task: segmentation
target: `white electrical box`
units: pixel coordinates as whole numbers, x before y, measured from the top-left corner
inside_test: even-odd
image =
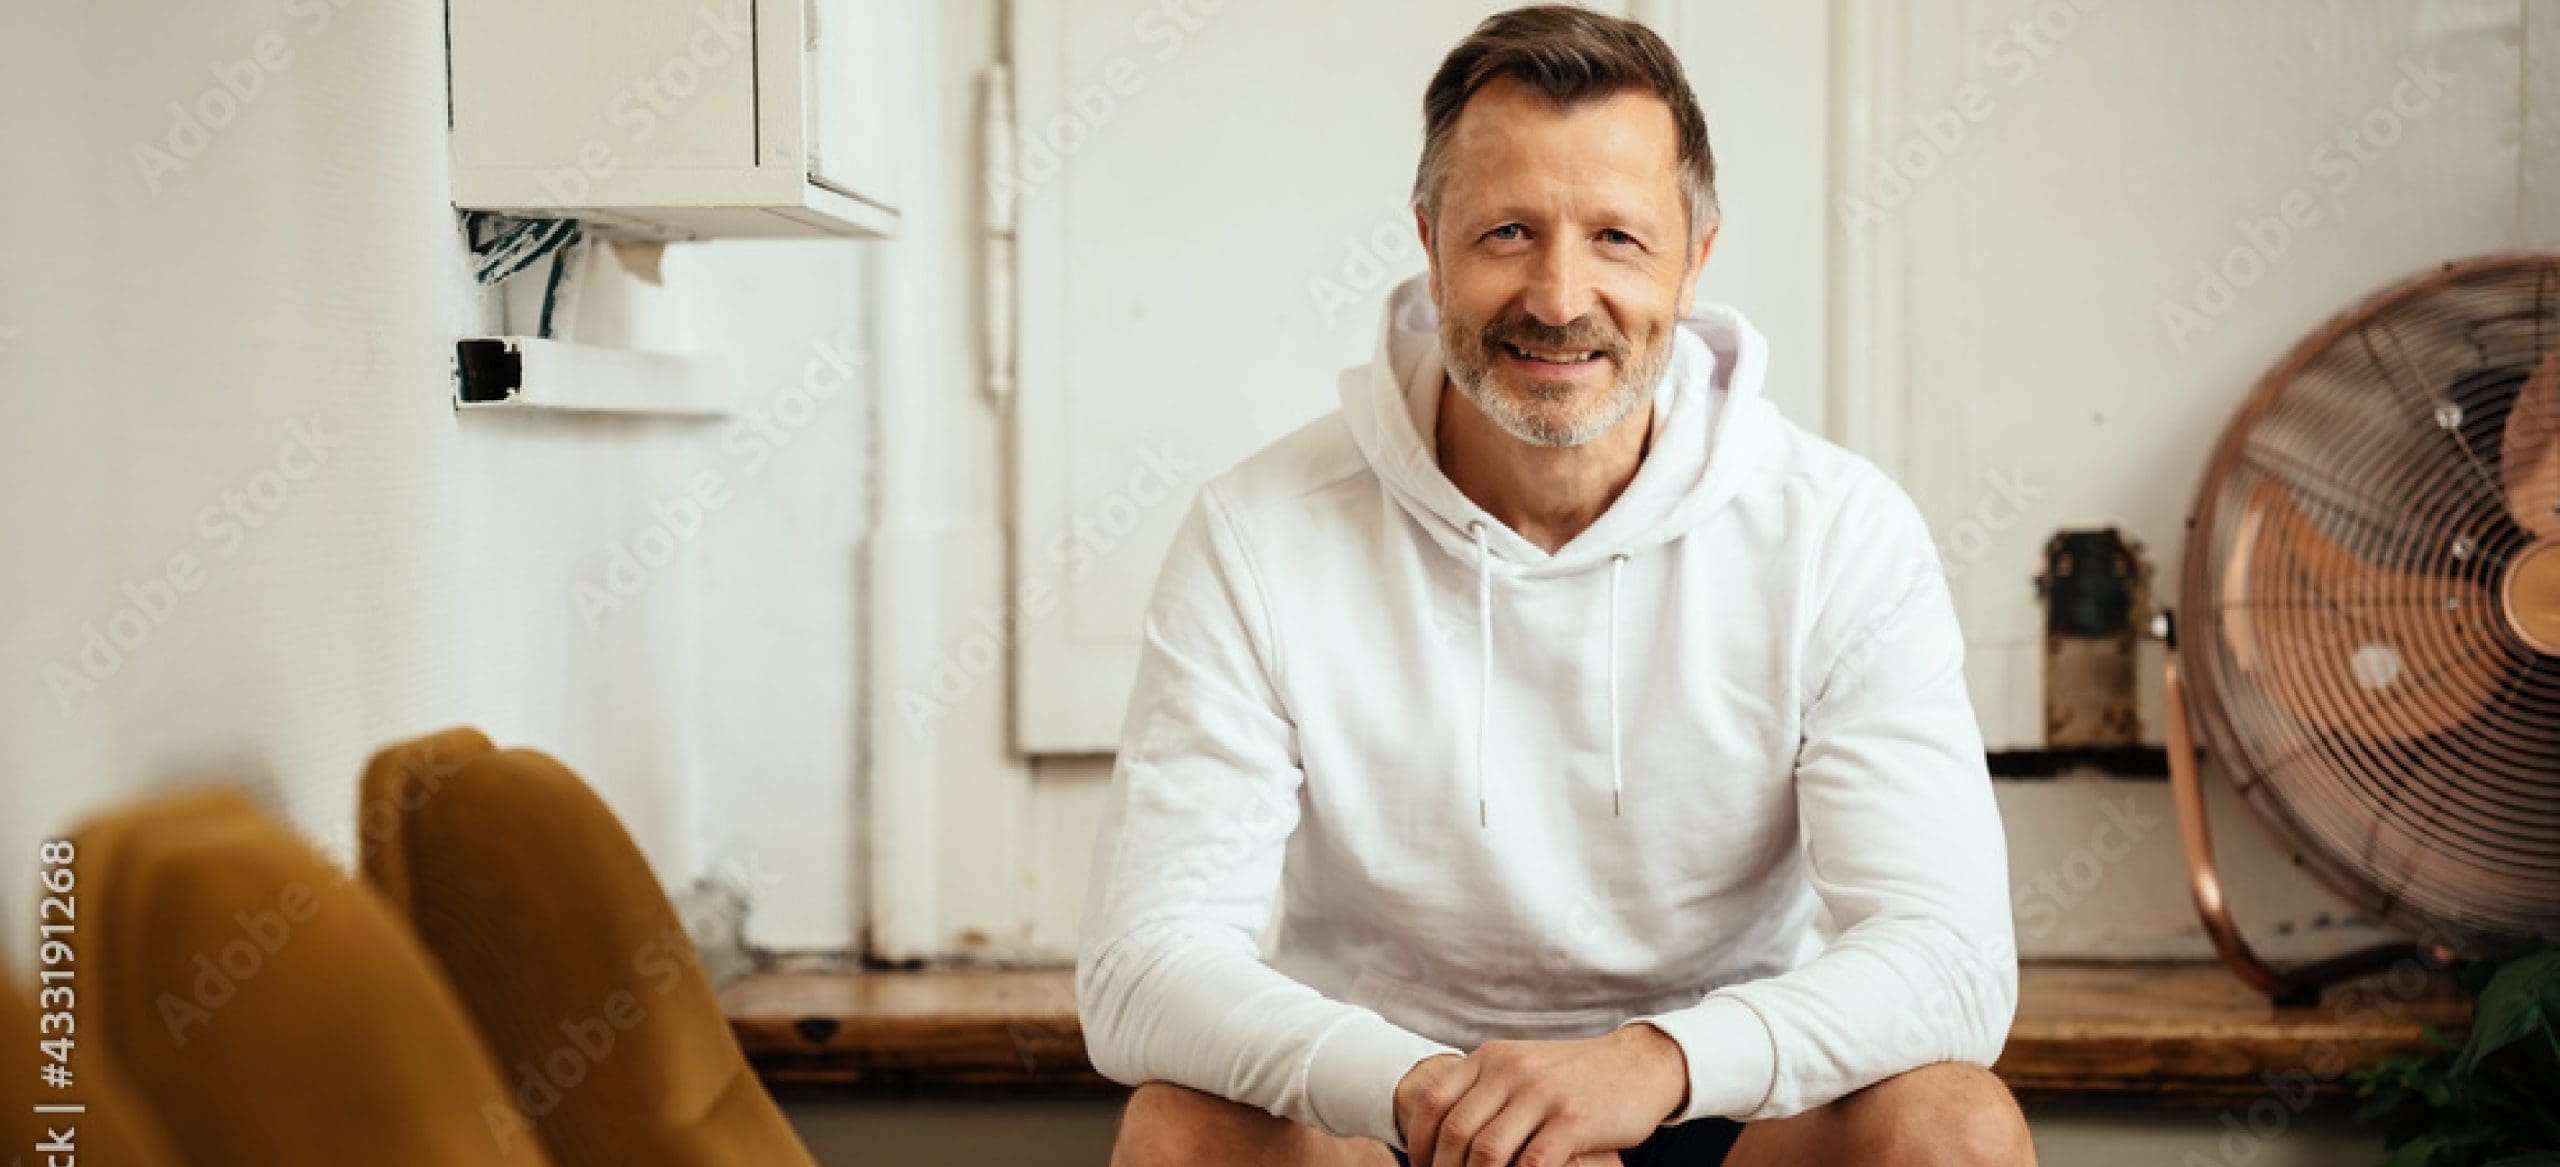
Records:
[[[897,108],[913,94],[904,70],[926,46],[912,44],[905,0],[448,0],[454,200],[459,208],[583,220],[617,233],[656,239],[739,237],[887,237],[897,226],[897,136],[912,119]]]

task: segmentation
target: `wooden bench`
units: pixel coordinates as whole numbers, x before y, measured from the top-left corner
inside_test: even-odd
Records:
[[[2305,1086],[2329,1097],[2345,1092],[2342,1069],[2426,1048],[2423,1030],[2430,1023],[2457,1034],[2468,1020],[2467,1004],[2443,977],[2393,984],[2381,976],[2331,990],[2317,1007],[2276,1009],[2213,964],[2038,964],[2022,969],[2019,1013],[1997,1071],[2026,1102],[2099,1101],[2211,1107]],[[732,1026],[758,1073],[778,1091],[883,1094],[1105,1094],[1121,1089],[1095,1073],[1085,1058],[1068,970],[820,971],[752,973],[722,991]]]

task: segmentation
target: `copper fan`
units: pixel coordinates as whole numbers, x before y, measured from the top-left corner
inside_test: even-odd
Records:
[[[2382,292],[2302,340],[2261,382],[2222,436],[2192,509],[2166,680],[2169,757],[2194,898],[2217,951],[2242,979],[2273,996],[2293,996],[2411,952],[2399,944],[2285,970],[2259,959],[2230,916],[2212,858],[2194,726],[2257,820],[2300,868],[2437,960],[2495,952],[2537,934],[2560,936],[2560,254],[2502,255],[2447,266]]]

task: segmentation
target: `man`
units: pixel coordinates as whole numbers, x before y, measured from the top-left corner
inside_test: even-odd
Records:
[[[1114,1156],[1118,1164],[1964,1164],[2033,1162],[2023,1120],[1987,1066],[2001,1046],[2016,996],[2003,843],[1961,670],[1962,641],[1928,531],[1906,496],[1874,467],[1784,421],[1760,395],[1764,340],[1732,309],[1691,303],[1718,226],[1706,125],[1670,51],[1642,26],[1570,7],[1533,7],[1492,17],[1450,54],[1429,86],[1414,209],[1430,272],[1390,296],[1377,360],[1343,377],[1340,408],[1208,484],[1162,568],[1095,864],[1077,991],[1090,1056],[1105,1075],[1135,1085]],[[1267,962],[1256,942],[1283,904]]]

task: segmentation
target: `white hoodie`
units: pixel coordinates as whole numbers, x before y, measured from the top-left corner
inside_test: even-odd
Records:
[[[1173,1081],[1333,1132],[1397,1144],[1393,1087],[1422,1058],[1496,1039],[1587,1037],[1642,1018],[1675,1038],[1687,1060],[1689,1117],[1784,1117],[1931,1061],[1992,1062],[2016,998],[2004,846],[1961,666],[1963,643],[1929,531],[1904,492],[1870,464],[1786,422],[1760,394],[1766,341],[1733,309],[1708,304],[1684,323],[1655,400],[1650,450],[1626,491],[1588,528],[1552,556],[1505,527],[1448,482],[1430,451],[1443,370],[1434,308],[1419,277],[1391,295],[1377,359],[1343,375],[1340,407],[1207,484],[1162,567],[1095,859],[1076,981],[1084,1036],[1094,1066],[1118,1082]],[[1281,903],[1281,923],[1266,961],[1257,944]]]

